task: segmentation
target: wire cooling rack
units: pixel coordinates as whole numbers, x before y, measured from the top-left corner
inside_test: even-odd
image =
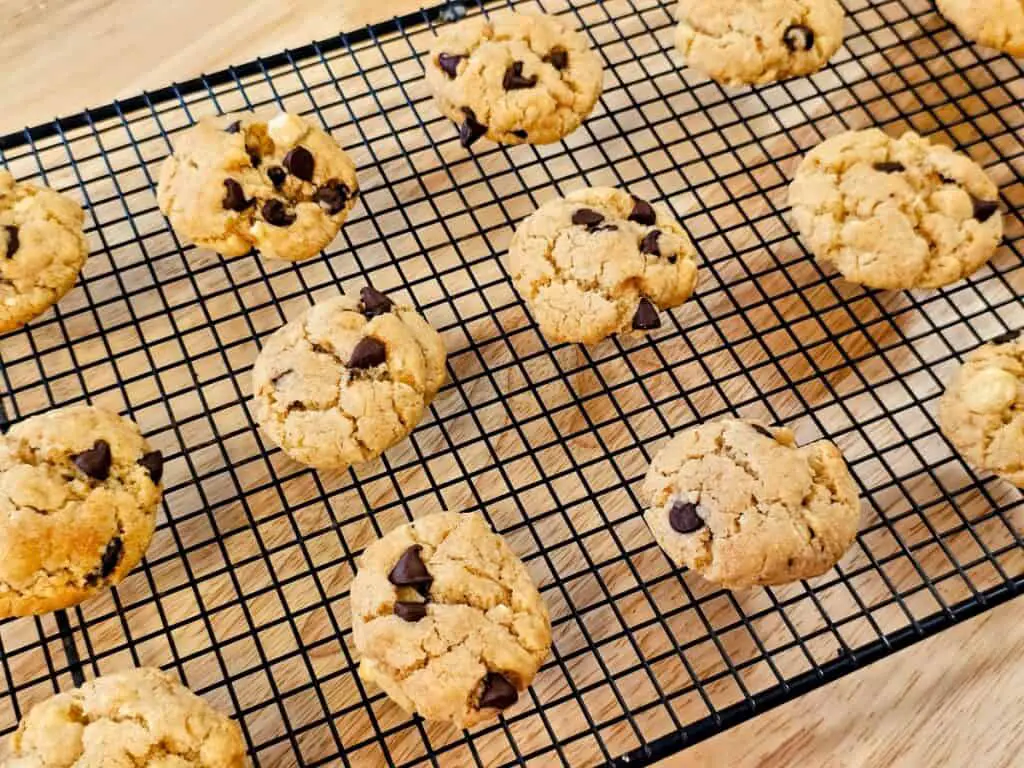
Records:
[[[0,734],[9,733],[32,703],[93,676],[141,664],[164,666],[239,720],[256,766],[645,764],[1017,595],[1024,580],[1024,514],[1019,490],[971,472],[936,430],[935,400],[964,352],[1002,331],[1024,325],[1021,204],[1024,200],[1024,74],[1018,62],[966,43],[922,0],[849,0],[846,46],[820,74],[758,89],[727,91],[677,66],[670,0],[545,0],[511,5],[561,14],[590,37],[607,64],[603,102],[583,127],[559,145],[502,147],[481,141],[469,155],[429,100],[419,59],[448,9],[434,9],[0,139],[0,160],[17,175],[67,191],[86,206],[91,254],[83,279],[54,311],[0,340],[0,404],[5,422],[85,399],[129,413],[167,458],[164,508],[146,562],[116,589],[65,613],[0,623]],[[384,530],[440,508],[481,510],[524,558],[553,614],[555,648],[527,696],[500,721],[465,732],[409,717],[358,680],[349,622],[348,591],[357,554]],[[729,593],[672,568],[643,525],[637,490],[651,456],[673,431],[729,412],[790,424],[803,442],[826,436],[841,446],[861,486],[864,512],[858,542],[835,570],[806,584]],[[939,292],[868,292],[821,269],[800,246],[785,214],[786,185],[803,153],[830,134],[875,123],[895,134],[909,127],[958,147],[986,166],[1000,185],[1009,235],[993,262],[965,281]],[[413,436],[378,461],[345,473],[315,473],[288,460],[259,433],[249,409],[250,371],[262,338],[317,299],[357,290],[367,280],[422,309],[447,340],[450,380]],[[323,256],[295,265],[248,256],[229,260],[182,244],[155,207],[154,179],[178,132],[206,113],[278,106],[308,115],[332,131],[358,161],[364,195],[342,235]],[[511,286],[502,260],[515,224],[543,201],[583,185],[616,185],[672,205],[704,256],[698,293],[646,340],[612,340],[590,349],[545,344]]]

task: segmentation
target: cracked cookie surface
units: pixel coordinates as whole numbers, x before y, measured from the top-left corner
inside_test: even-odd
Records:
[[[877,129],[844,132],[819,144],[802,161],[788,190],[792,214],[804,241],[817,259],[833,264],[846,279],[872,288],[893,289],[934,288],[954,283],[974,272],[993,256],[1002,237],[1003,223],[999,208],[997,187],[984,170],[967,156],[908,131],[896,140]]]
[[[1024,57],[1024,4],[1019,0],[986,0],[982,2],[975,0],[937,0],[937,5],[941,14],[956,26],[963,35],[969,39],[988,47],[996,49],[1019,58]]]
[[[1016,331],[973,350],[968,354],[962,366],[949,383],[939,405],[939,419],[942,431],[973,467],[995,474],[1024,489],[1024,341]]]
[[[509,266],[513,281],[546,338],[552,342],[595,343],[613,334],[651,331],[661,326],[659,311],[679,306],[694,292],[697,276],[696,251],[684,230],[665,207],[635,198],[623,190],[608,188],[587,188],[545,203],[518,226],[509,250]]]
[[[503,13],[492,18],[474,17],[443,29],[424,63],[427,81],[441,112],[460,127],[460,138],[466,147],[485,135],[492,141],[508,144],[556,142],[576,129],[593,109],[602,91],[603,64],[582,35],[568,28],[561,19],[546,15]]]
[[[20,724],[11,741],[11,753],[2,768],[242,768],[245,764],[245,749],[241,733],[237,725],[179,683],[177,679],[156,669],[140,668],[131,671],[101,676],[77,689],[57,695],[34,706]]]
[[[725,85],[761,84],[812,73],[822,68],[842,44],[844,12],[838,0],[681,0],[678,6],[675,42],[687,65]]]
[[[351,593],[354,644],[361,655],[360,676],[380,686],[396,704],[429,720],[447,721],[463,728],[497,716],[501,710],[514,705],[550,652],[551,628],[548,610],[522,562],[499,535],[495,534],[479,514],[445,513],[428,515],[411,524],[398,527],[368,547],[361,557]]]
[[[372,288],[364,288],[359,301],[345,295],[318,303],[271,335],[257,359],[253,370],[257,419],[266,434],[296,461],[318,468],[340,468],[374,459],[410,433],[445,380],[446,352],[440,335],[413,308],[395,305]]]
[[[74,285],[87,257],[88,245],[83,232],[84,212],[74,200],[46,187],[17,182],[9,172],[0,169],[0,333],[16,329],[44,312],[63,297]]]
[[[229,257],[245,254],[256,247],[265,257],[295,261],[312,257],[332,242],[357,200],[358,188],[354,163],[330,135],[298,116],[281,113],[265,123],[249,113],[202,120],[175,140],[174,152],[162,165],[157,194],[160,209],[177,231],[195,243]]]
[[[147,445],[136,424],[114,413],[91,406],[74,406],[44,413],[16,424],[0,440],[0,540],[4,545],[0,566],[0,618],[43,613],[74,605],[121,581],[140,561],[152,537],[161,494],[162,456]]]
[[[798,448],[791,430],[727,418],[688,429],[668,442],[653,459],[642,489],[650,505],[644,517],[659,545],[676,564],[696,571],[708,580],[733,589],[761,585],[776,585],[820,575],[836,564],[854,541],[860,516],[857,490],[839,450],[830,442],[820,441]]]

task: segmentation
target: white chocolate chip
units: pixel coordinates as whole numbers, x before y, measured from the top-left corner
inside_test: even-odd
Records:
[[[966,381],[962,396],[963,401],[970,410],[977,413],[997,413],[1008,407],[1017,399],[1018,383],[1017,377],[1005,370],[995,367],[982,369]]]
[[[282,112],[270,120],[267,125],[267,133],[277,146],[293,147],[304,137],[308,130],[306,123],[299,117]]]

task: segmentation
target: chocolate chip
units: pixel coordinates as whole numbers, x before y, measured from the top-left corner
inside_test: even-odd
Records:
[[[801,25],[792,25],[785,30],[783,37],[785,44],[790,51],[809,51],[813,48],[814,42],[814,34],[812,30],[805,26]]]
[[[313,195],[313,200],[317,202],[329,215],[334,215],[343,210],[348,198],[348,190],[346,186],[334,179],[327,182],[316,190]]]
[[[636,330],[653,330],[661,327],[661,322],[658,314],[658,310],[652,302],[646,298],[641,298],[638,306],[632,321],[632,327]]]
[[[253,205],[255,201],[246,199],[242,186],[236,181],[232,179],[224,179],[225,194],[222,200],[222,205],[225,209],[239,212],[248,208]]]
[[[670,525],[676,532],[685,534],[694,532],[704,527],[706,522],[699,515],[697,505],[689,502],[676,501],[671,508],[669,512],[669,521]]]
[[[999,209],[999,205],[998,201],[987,201],[972,197],[973,209],[973,217],[980,222],[985,222],[995,214]]]
[[[516,61],[507,68],[503,78],[503,87],[507,91],[532,88],[537,84],[538,78],[536,75],[528,78],[523,76],[523,69],[524,65],[522,61]]]
[[[252,167],[257,168],[261,166],[262,158],[258,150],[259,149],[247,148],[246,151],[249,157]]]
[[[265,221],[269,224],[280,227],[290,226],[296,219],[296,215],[292,212],[288,211],[284,203],[280,200],[274,199],[270,199],[265,202],[262,207],[262,214]]]
[[[280,187],[285,181],[287,177],[287,173],[283,167],[274,165],[267,168],[266,172],[269,179],[275,187]]]
[[[1019,330],[1012,330],[995,337],[991,339],[991,343],[998,344],[1005,344],[1016,340],[1021,336],[1022,330],[1018,329]]]
[[[658,245],[658,241],[661,235],[661,230],[651,230],[642,240],[640,244],[640,251],[645,254],[656,256],[660,256],[660,250]]]
[[[628,219],[644,226],[653,226],[656,222],[656,215],[654,209],[648,202],[633,196],[633,208]]]
[[[315,162],[311,152],[302,146],[297,146],[288,152],[283,159],[283,165],[291,174],[302,180],[310,182],[313,178]]]
[[[386,295],[371,286],[366,286],[361,289],[360,296],[362,307],[362,313],[368,318],[372,318],[390,312],[394,304]]]
[[[86,475],[97,480],[104,480],[108,478],[112,460],[112,456],[109,444],[103,440],[97,440],[92,448],[77,454],[72,454],[71,458],[74,464]]]
[[[456,79],[458,66],[464,56],[452,54],[440,53],[438,57],[438,65],[450,79]]]
[[[955,184],[957,183],[955,179],[945,176],[940,173],[939,176],[940,180],[945,184]]]
[[[603,215],[591,209],[581,208],[573,213],[571,221],[573,225],[584,226],[592,230],[604,221]]]
[[[6,257],[11,258],[16,253],[20,246],[19,231],[17,227],[12,225],[8,225],[4,227],[7,236]]]
[[[359,341],[353,351],[347,365],[352,369],[366,369],[383,364],[386,360],[386,347],[381,341],[368,335]]]
[[[240,131],[241,127],[241,121],[234,121],[225,128],[225,132],[229,134],[236,134]]]
[[[519,694],[515,687],[503,676],[497,673],[489,672],[482,682],[483,688],[478,705],[479,709],[491,708],[500,709],[508,708],[517,702]]]
[[[479,123],[473,110],[467,107],[463,107],[462,111],[466,118],[460,126],[460,143],[464,148],[468,148],[487,133],[488,127]]]
[[[551,50],[548,55],[544,57],[543,61],[550,64],[556,69],[560,71],[564,70],[568,65],[568,53],[564,48],[556,47]]]
[[[755,423],[751,423],[750,425],[754,430],[763,435],[774,440],[774,434],[768,429],[762,425]]]
[[[115,537],[108,542],[102,557],[100,571],[102,577],[107,578],[114,572],[120,563],[123,555],[123,540],[119,537]]]
[[[138,464],[147,470],[152,480],[155,484],[159,484],[162,478],[163,472],[163,457],[161,451],[153,451],[145,454],[139,459]]]
[[[422,547],[418,545],[413,545],[406,550],[399,559],[389,574],[388,578],[390,582],[396,586],[409,586],[414,588],[422,594],[426,594],[429,590],[433,580],[421,558],[420,553]]]
[[[906,170],[904,165],[898,162],[880,162],[873,165],[874,170],[886,173],[901,173]]]
[[[528,131],[520,129],[511,131],[512,135],[522,140],[526,140],[528,137]]]
[[[603,224],[594,228],[590,229],[591,232],[595,232],[612,231],[610,232],[618,231],[618,227],[614,224]]]
[[[394,614],[408,622],[417,622],[426,616],[427,610],[426,603],[406,601],[397,601],[394,606]]]

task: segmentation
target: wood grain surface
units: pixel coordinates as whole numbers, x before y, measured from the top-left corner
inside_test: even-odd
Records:
[[[1020,765],[1024,747],[1024,712],[1020,706],[1024,680],[1024,627],[1019,599],[731,730],[666,761],[664,766],[889,766],[974,766],[978,768]],[[414,10],[419,0],[388,0],[381,2],[302,0],[174,0],[4,0],[0,5],[0,54],[1,134],[162,85],[334,34],[388,16]]]

